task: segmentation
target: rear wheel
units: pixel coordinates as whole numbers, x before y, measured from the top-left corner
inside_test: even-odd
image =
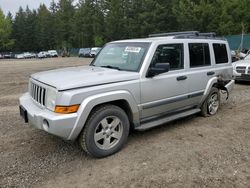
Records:
[[[120,108],[116,106],[112,105],[105,105],[97,108],[93,111],[88,119],[86,124],[83,130],[80,135],[79,140],[80,145],[86,152],[95,157],[105,157],[109,155],[113,154],[118,151],[123,147],[127,140],[129,132],[129,121],[127,116],[125,112]]]
[[[220,106],[220,94],[218,89],[213,87],[210,92],[207,98],[204,102],[201,108],[201,114],[206,117],[209,116],[215,115],[217,112]]]

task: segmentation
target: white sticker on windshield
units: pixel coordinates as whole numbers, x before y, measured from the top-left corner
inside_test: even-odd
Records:
[[[141,47],[128,47],[130,46],[126,47],[125,52],[139,53],[141,51]]]

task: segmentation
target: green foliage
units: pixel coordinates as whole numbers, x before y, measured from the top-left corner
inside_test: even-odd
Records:
[[[105,43],[103,39],[104,38],[100,36],[96,36],[95,39],[95,45],[93,46],[103,46]]]
[[[10,50],[11,48],[14,44],[14,40],[12,39],[10,39],[11,34],[12,30],[11,19],[10,17],[6,17],[6,19],[1,9],[0,10],[0,49],[4,50],[7,51],[5,50]]]
[[[24,11],[21,7],[14,18],[9,14],[5,17],[0,10],[0,51],[5,50],[9,50],[13,47],[19,51],[36,51],[54,49],[89,47],[96,46],[101,46],[110,41],[129,38],[144,37],[151,33],[191,30],[198,30],[204,32],[216,32],[221,35],[245,33],[250,32],[250,5],[249,0],[150,0],[79,0],[75,5],[73,0],[61,0],[57,3],[52,0],[49,10],[45,5],[41,5],[37,10],[31,10],[27,7]]]

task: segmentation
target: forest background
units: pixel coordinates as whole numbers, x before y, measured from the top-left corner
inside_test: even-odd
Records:
[[[28,6],[24,8],[20,7],[18,12],[13,16],[10,12],[5,16],[0,8],[0,51],[28,51],[37,52],[43,50],[69,48],[75,48],[101,46],[110,41],[122,39],[146,37],[148,34],[165,32],[197,30],[203,32],[215,32],[220,36],[247,33],[250,31],[250,4],[249,0],[79,0],[76,4],[71,0],[60,0],[57,4],[53,0],[48,8],[42,3],[39,8],[31,11]]]

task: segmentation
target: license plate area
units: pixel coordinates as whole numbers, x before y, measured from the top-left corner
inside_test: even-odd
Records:
[[[19,106],[20,114],[20,116],[24,119],[25,123],[28,123],[28,117],[27,110],[26,110],[21,106]]]

